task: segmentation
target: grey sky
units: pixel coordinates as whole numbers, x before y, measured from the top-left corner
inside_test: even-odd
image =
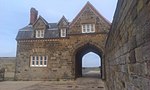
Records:
[[[97,67],[101,66],[101,58],[96,54],[92,52],[91,52],[87,53],[87,54],[83,56],[82,61],[82,67]]]

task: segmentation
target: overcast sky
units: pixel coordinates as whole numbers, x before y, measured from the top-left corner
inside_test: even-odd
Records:
[[[0,17],[0,57],[16,56],[16,40],[15,40],[18,30],[23,27],[29,24],[29,17],[30,13],[29,12],[31,7],[33,7],[37,9],[39,14],[40,15],[44,17],[48,22],[58,22],[59,20],[63,15],[71,22],[80,11],[87,2],[88,1],[107,19],[111,22],[112,22],[113,17],[117,2],[117,0],[0,0],[0,12],[1,10]]]

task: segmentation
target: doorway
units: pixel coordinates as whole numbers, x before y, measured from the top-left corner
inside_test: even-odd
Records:
[[[90,44],[87,44],[77,49],[75,57],[75,78],[83,77],[87,77],[85,76],[90,77],[101,78],[102,76],[102,69],[104,68],[101,68],[102,64],[102,60],[101,56],[102,58],[102,53],[100,49],[95,46]],[[82,59],[84,59],[86,55],[90,56],[88,55],[91,54],[95,55],[95,56],[100,59],[97,59],[100,61],[95,62],[94,60],[90,59],[91,64],[90,62],[88,68],[89,67],[91,67],[86,69],[85,67],[84,69],[84,62],[83,64],[84,60]],[[94,64],[94,63],[97,64],[96,67],[92,67],[92,64],[92,62]],[[99,71],[99,75],[98,73]],[[92,75],[89,75],[90,74]]]

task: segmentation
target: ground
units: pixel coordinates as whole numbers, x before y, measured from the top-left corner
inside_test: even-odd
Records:
[[[79,78],[75,80],[71,80],[67,81],[66,80],[52,81],[8,81],[0,82],[0,90],[105,90],[105,83],[99,78],[98,78],[100,74],[99,74],[100,72],[98,70],[84,69],[84,73],[83,75],[84,77]]]
[[[73,81],[8,81],[0,82],[0,90],[105,90],[104,83],[101,79],[89,78],[78,78],[77,80]]]

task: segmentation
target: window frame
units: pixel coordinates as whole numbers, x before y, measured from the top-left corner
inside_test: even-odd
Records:
[[[34,37],[39,38],[44,38],[44,30],[37,30],[35,31],[36,35],[35,33],[36,36]]]
[[[37,56],[39,55],[34,55],[30,57],[30,67],[47,67],[48,60],[48,56],[43,56],[41,55]],[[42,65],[41,63],[42,61]],[[46,63],[46,64],[45,65],[45,63]]]
[[[82,33],[94,33],[95,31],[95,24],[82,24]]]
[[[66,37],[67,32],[66,28],[64,28],[60,30],[60,36],[62,37]]]

